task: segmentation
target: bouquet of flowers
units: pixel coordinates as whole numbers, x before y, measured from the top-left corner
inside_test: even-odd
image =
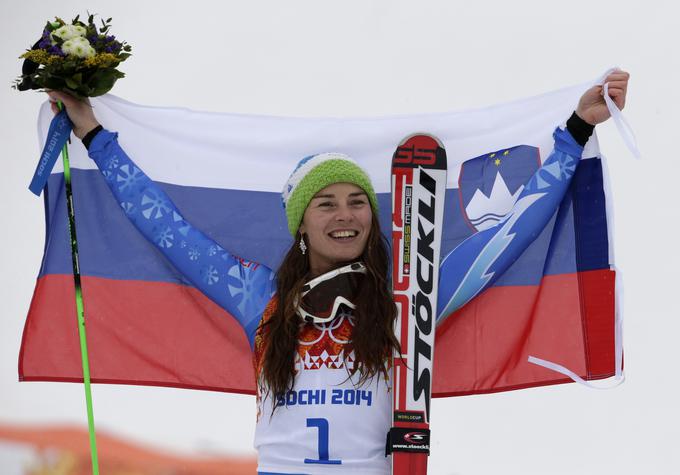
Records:
[[[116,69],[120,63],[130,56],[131,46],[116,39],[109,31],[112,19],[101,20],[101,28],[94,24],[94,15],[89,15],[87,24],[80,21],[78,15],[69,23],[57,17],[53,22],[47,22],[41,37],[32,48],[21,55],[24,60],[21,77],[17,78],[12,87],[21,91],[33,89],[49,89],[67,92],[79,98],[99,96],[109,91],[117,79],[124,77],[124,73]]]

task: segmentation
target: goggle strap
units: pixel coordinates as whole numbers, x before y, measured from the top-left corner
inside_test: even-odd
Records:
[[[356,262],[334,270],[316,277],[305,284],[302,289],[301,296],[303,297],[316,286],[341,274],[355,272],[366,274],[367,270],[364,264],[360,262]]]

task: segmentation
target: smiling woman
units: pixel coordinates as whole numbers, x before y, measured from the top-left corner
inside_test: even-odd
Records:
[[[377,223],[377,198],[367,174],[352,160],[343,154],[329,153],[307,157],[298,164],[284,187],[282,196],[291,235],[295,238],[278,271],[236,257],[188,222],[163,190],[140,170],[119,145],[117,135],[99,126],[89,105],[62,93],[50,92],[51,98],[63,100],[77,136],[82,139],[124,214],[189,281],[241,323],[251,345],[258,387],[258,419],[255,439],[260,473],[357,473],[374,475],[390,473],[390,459],[385,456],[385,439],[390,426],[391,403],[389,374],[390,356],[399,347],[392,328],[396,312],[388,279],[389,253]],[[554,130],[555,149],[525,185],[507,219],[469,236],[441,261],[438,307],[446,310],[437,316],[450,314],[492,284],[485,267],[491,261],[498,277],[516,260],[550,220],[564,196],[594,125],[607,119],[609,114],[599,85],[587,90],[565,128]],[[360,282],[332,286],[350,305],[339,305],[333,318],[325,324],[301,319],[300,297],[319,282],[356,278],[361,273]],[[608,77],[610,97],[623,109],[629,75],[619,70]],[[158,212],[146,212],[149,196],[153,196]],[[237,293],[227,282],[235,278],[244,282]],[[485,264],[478,269],[481,279],[469,272],[478,260]],[[178,238],[178,246],[167,239],[168,233]],[[506,238],[511,226],[513,238],[509,245]]]
[[[337,183],[321,189],[312,199],[305,213],[299,230],[304,240],[306,238],[309,249],[310,268],[312,275],[319,275],[332,269],[340,263],[357,259],[363,251],[370,231],[373,215],[366,192],[353,183]]]
[[[370,461],[370,468],[387,467],[382,448],[389,421],[390,401],[387,384],[379,382],[387,381],[389,358],[398,345],[393,328],[396,312],[387,278],[389,261],[386,241],[381,234],[377,217],[377,198],[367,174],[348,156],[336,153],[327,153],[305,158],[300,161],[284,187],[283,200],[290,232],[296,242],[285,256],[277,275],[277,296],[269,314],[265,311],[262,328],[256,338],[256,360],[261,369],[260,391],[265,394],[286,394],[299,388],[320,389],[318,379],[320,374],[338,389],[367,386],[368,402],[362,410],[340,405],[332,411],[324,411],[325,420],[333,421],[333,433],[350,431],[357,410],[371,422],[372,440],[357,440],[358,445],[349,453],[363,453]],[[297,298],[309,285],[323,279],[333,282],[325,287],[341,296],[344,292],[339,289],[356,289],[354,295],[346,295],[353,306],[341,305],[335,318],[326,324],[308,323],[300,327],[301,310]],[[286,410],[267,421],[258,422],[258,432],[283,430],[304,419],[310,412],[303,407],[286,405]],[[335,274],[334,270],[355,261],[363,264],[361,268]],[[325,353],[324,362],[316,367],[304,363]],[[354,281],[358,272],[363,275],[358,286]],[[260,447],[259,454],[267,453],[270,448]],[[319,338],[310,339],[320,328]],[[343,464],[353,463],[345,457]]]

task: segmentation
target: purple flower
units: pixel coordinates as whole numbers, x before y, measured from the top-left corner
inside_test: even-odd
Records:
[[[115,40],[115,36],[113,35],[109,35],[111,36],[106,36],[105,40],[107,43]]]
[[[106,46],[105,48],[105,52],[110,53],[114,52],[113,51],[113,48],[110,46]]]
[[[62,56],[66,56],[61,49],[61,47],[57,45],[53,45],[55,46],[51,46],[48,51],[50,54]]]

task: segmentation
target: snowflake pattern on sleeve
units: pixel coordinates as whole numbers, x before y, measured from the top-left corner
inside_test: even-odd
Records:
[[[169,261],[196,287],[236,318],[244,329],[252,346],[256,329],[265,308],[275,291],[274,272],[265,266],[242,259],[227,252],[219,244],[187,222],[165,192],[145,174],[127,155],[118,144],[117,133],[101,130],[90,145],[89,155],[97,164],[102,175],[125,214],[143,235],[158,248]]]

